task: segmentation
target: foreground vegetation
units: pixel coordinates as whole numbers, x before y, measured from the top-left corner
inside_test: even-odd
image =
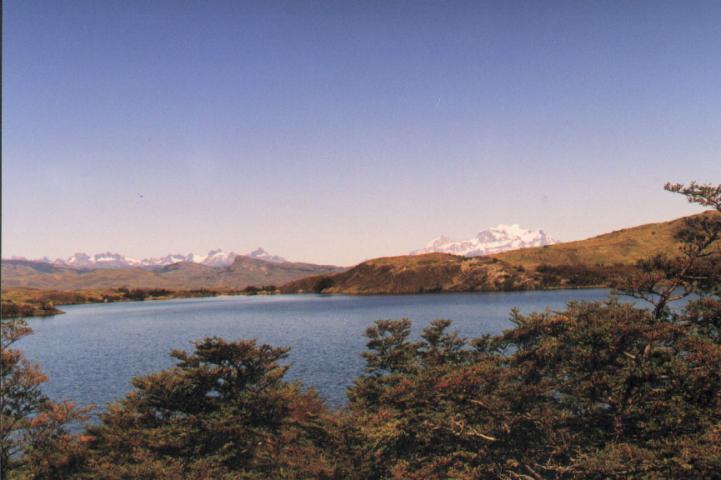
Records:
[[[435,320],[414,340],[409,320],[379,320],[367,330],[366,370],[349,388],[347,408],[331,411],[314,391],[284,380],[286,350],[246,340],[231,342],[212,337],[197,342],[193,353],[175,351],[176,367],[133,380],[133,391],[112,406],[80,434],[69,434],[67,425],[86,414],[69,404],[53,404],[38,391],[43,375],[9,345],[29,331],[20,321],[4,322],[2,359],[2,478],[119,479],[123,478],[256,479],[470,479],[719,478],[721,461],[721,223],[719,216],[692,217],[675,235],[683,247],[677,255],[659,255],[640,261],[634,272],[615,281],[622,292],[648,301],[651,308],[640,308],[611,299],[604,302],[570,303],[564,311],[529,314],[512,313],[513,328],[499,335],[466,340],[451,332],[449,320]],[[692,201],[721,212],[721,187],[667,185]],[[674,301],[683,299],[686,303],[671,309]]]

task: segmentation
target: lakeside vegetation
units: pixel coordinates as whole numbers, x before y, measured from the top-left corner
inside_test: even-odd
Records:
[[[349,387],[347,407],[333,411],[313,390],[284,380],[288,350],[247,340],[229,342],[217,337],[198,340],[192,353],[174,351],[175,367],[133,380],[133,391],[101,413],[99,423],[86,425],[80,434],[69,433],[68,425],[81,420],[89,413],[68,403],[53,403],[38,389],[45,377],[11,345],[30,331],[21,321],[3,321],[0,461],[2,478],[107,479],[133,478],[194,479],[481,479],[717,478],[721,467],[721,215],[689,217],[673,235],[681,248],[642,259],[616,285],[620,292],[649,302],[650,308],[641,308],[615,301],[570,303],[564,311],[523,314],[511,312],[513,329],[468,340],[451,331],[451,321],[438,319],[423,330],[420,340],[411,339],[409,319],[379,320],[367,329],[366,371]],[[667,189],[684,195],[691,201],[721,212],[721,186],[667,185]],[[671,309],[673,302],[684,299],[686,304]]]
[[[191,298],[212,297],[222,295],[265,295],[279,293],[277,287],[270,285],[265,285],[260,287],[248,286],[242,289],[208,289],[204,288],[188,290],[173,290],[157,288],[127,288],[123,287],[115,289],[91,289],[74,291],[34,289],[30,288],[7,288],[2,290],[2,318],[13,318],[55,315],[65,313],[56,306],[95,303],[109,303],[130,301],[165,300],[183,298]]]

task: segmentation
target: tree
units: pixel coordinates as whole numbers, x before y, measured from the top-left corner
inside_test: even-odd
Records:
[[[335,282],[332,278],[328,277],[320,277],[315,283],[312,290],[316,293],[322,293],[326,289],[333,287]]]
[[[287,357],[288,349],[256,344],[254,340],[231,342],[218,338],[207,338],[196,343],[194,352],[173,351],[171,355],[179,361],[176,367],[133,380],[134,390],[123,400],[109,407],[100,425],[90,427],[87,432],[90,438],[83,478],[343,478],[335,450],[342,450],[335,429],[337,418],[327,410],[323,401],[312,391],[303,391],[299,385],[287,383],[282,379],[288,367],[278,363]]]
[[[53,478],[55,472],[71,470],[80,447],[77,438],[68,433],[68,424],[86,419],[85,415],[89,409],[77,409],[71,402],[55,403],[42,393],[40,385],[48,379],[36,364],[29,362],[20,351],[10,347],[21,338],[33,332],[23,320],[1,320],[0,325],[0,369],[1,373],[0,396],[0,478],[13,478],[19,476],[29,476],[33,478]]]
[[[721,275],[721,186],[700,185],[693,182],[687,186],[667,183],[665,189],[685,196],[689,202],[714,208],[701,215],[685,219],[685,227],[676,232],[675,237],[681,244],[679,255],[665,254],[641,261],[637,273],[617,282],[620,292],[651,303],[654,307],[653,314],[657,320],[669,317],[668,304],[695,294],[707,295],[715,293],[718,297]]]

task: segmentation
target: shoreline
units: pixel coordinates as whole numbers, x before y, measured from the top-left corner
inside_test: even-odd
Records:
[[[9,287],[2,289],[2,311],[0,315],[1,319],[24,318],[41,318],[67,313],[57,307],[72,305],[152,301],[162,301],[187,298],[204,298],[222,296],[236,296],[273,295],[281,293],[277,290],[265,290],[254,287],[249,287],[243,290],[214,290],[210,289],[176,290],[146,288],[130,289],[123,288],[111,289],[68,291],[58,290],[46,290],[22,287]]]
[[[325,293],[307,292],[284,292],[280,290],[269,291],[221,290],[188,290],[166,291],[163,295],[145,296],[141,298],[135,298],[124,296],[98,296],[90,294],[86,291],[66,291],[33,289],[22,287],[12,287],[2,290],[2,319],[21,318],[40,318],[66,314],[59,307],[71,305],[96,304],[126,302],[165,301],[177,299],[218,297],[224,296],[289,295],[356,296],[360,297],[381,296],[439,295],[452,294],[540,292],[547,291],[609,289],[609,285],[598,285],[570,286],[558,286],[543,288],[500,290],[431,291],[409,292],[329,292]],[[47,300],[41,301],[37,300],[15,301],[19,297],[29,293],[43,299],[52,298],[58,301]],[[103,292],[115,295],[123,289],[108,289]],[[154,289],[135,289],[142,291],[151,291]],[[9,295],[12,299],[5,299]]]

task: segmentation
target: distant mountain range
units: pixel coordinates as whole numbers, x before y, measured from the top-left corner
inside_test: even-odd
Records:
[[[148,258],[140,260],[115,253],[108,252],[91,255],[84,253],[77,253],[66,259],[58,259],[52,260],[46,257],[39,259],[31,260],[21,257],[14,257],[8,260],[18,260],[62,266],[86,270],[105,268],[126,268],[130,267],[153,268],[161,267],[181,262],[194,263],[211,267],[226,267],[232,265],[236,258],[242,256],[273,263],[287,263],[286,259],[277,255],[272,255],[260,247],[248,254],[239,254],[235,252],[224,252],[220,249],[212,250],[206,255],[199,255],[192,253],[186,255],[180,254],[171,254],[160,257]]]
[[[2,261],[1,280],[2,288],[18,287],[35,288],[49,290],[77,290],[119,288],[159,288],[179,290],[212,289],[221,291],[242,289],[248,286],[258,286],[281,285],[288,282],[315,275],[345,270],[335,266],[288,262],[279,262],[256,258],[249,255],[236,255],[230,265],[222,266],[215,266],[197,262],[182,261],[164,265],[144,266],[140,265],[108,268],[108,264],[114,262],[107,255],[92,259],[100,262],[100,266],[95,268],[80,268],[73,265],[59,265],[48,262],[43,262],[14,259]],[[220,262],[220,254],[205,257],[206,262]]]
[[[468,257],[484,256],[522,248],[537,247],[560,243],[542,230],[528,230],[521,228],[518,224],[512,225],[500,225],[482,231],[470,240],[454,241],[445,236],[438,237],[427,244],[425,248],[410,252],[411,255],[419,255],[431,253],[448,253]]]
[[[212,267],[229,267],[237,257],[246,257],[273,263],[289,263],[286,259],[280,256],[272,254],[260,247],[244,255],[234,252],[225,252],[220,249],[211,250],[205,256],[193,253],[183,254],[169,254],[164,256],[139,259],[126,256],[119,253],[107,252],[90,255],[86,253],[77,253],[65,259],[59,258],[53,260],[47,257],[39,259],[29,259],[22,257],[13,257],[2,261],[14,260],[48,264],[83,270],[106,269],[117,269],[135,267],[154,269],[178,263],[192,263]],[[481,231],[475,238],[455,242],[444,235],[432,241],[424,248],[410,252],[411,256],[431,253],[447,253],[469,257],[488,255],[523,248],[550,245],[558,242],[542,230],[526,230],[517,225],[500,225]]]

